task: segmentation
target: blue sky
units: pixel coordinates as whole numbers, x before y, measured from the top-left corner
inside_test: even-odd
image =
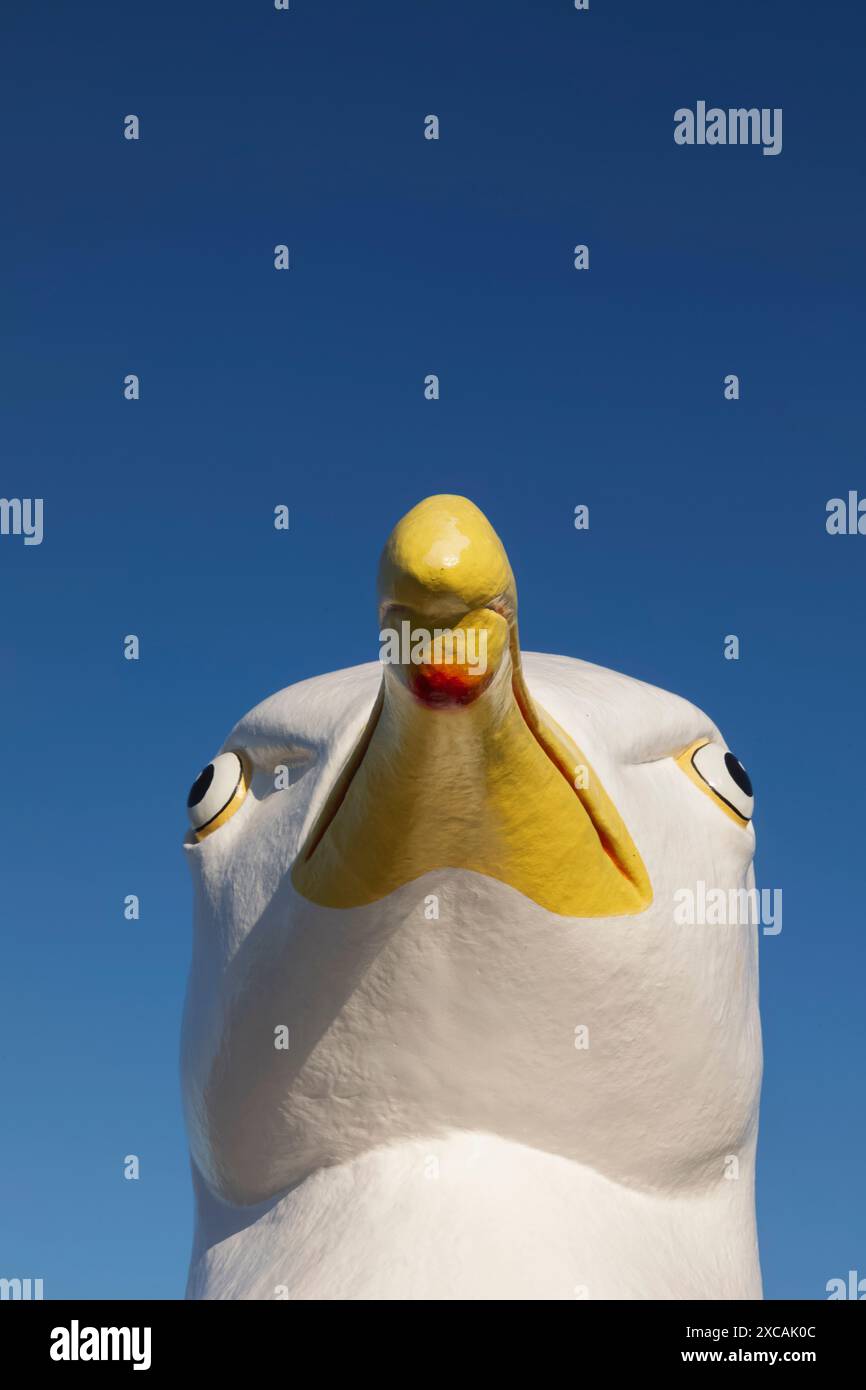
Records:
[[[191,1233],[191,1196],[177,1081],[177,1041],[189,950],[190,886],[180,850],[187,786],[243,712],[283,684],[376,656],[375,567],[387,530],[422,495],[450,490],[473,497],[501,532],[518,578],[523,646],[580,656],[674,690],[709,710],[756,783],[759,884],[784,890],[784,932],[761,940],[765,1075],[759,1160],[759,1224],[767,1296],[822,1297],[827,1279],[866,1269],[863,968],[864,537],[826,535],[826,500],[866,486],[863,447],[862,9],[853,3],[595,0],[580,14],[566,0],[319,3],[120,6],[98,3],[7,8],[0,22],[0,126],[4,168],[2,364],[2,495],[45,498],[42,546],[0,536],[0,685],[6,742],[2,849],[4,1065],[0,1079],[0,1275],[44,1278],[46,1297],[181,1296]],[[675,146],[673,111],[697,102],[784,108],[784,151]],[[123,661],[124,634],[140,635],[141,661]],[[140,1155],[141,1181],[123,1181],[124,1154]],[[274,244],[291,246],[292,270],[273,270]],[[590,245],[591,271],[572,269],[574,244]],[[123,376],[140,374],[141,400],[123,400]],[[726,633],[741,637],[740,661],[721,658]],[[741,400],[723,400],[723,377],[740,375]],[[126,114],[140,115],[141,140],[121,138]],[[441,400],[424,401],[423,378],[440,374]],[[141,921],[123,920],[126,894],[140,895]],[[575,504],[590,505],[590,531],[572,527]],[[278,503],[292,510],[287,534],[270,524]],[[440,141],[422,139],[428,112],[441,119]]]

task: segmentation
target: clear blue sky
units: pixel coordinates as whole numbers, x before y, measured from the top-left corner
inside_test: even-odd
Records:
[[[187,786],[241,713],[283,684],[376,657],[375,570],[380,545],[397,516],[430,491],[464,492],[484,508],[506,541],[518,579],[523,645],[583,657],[679,692],[712,714],[756,783],[759,884],[784,890],[784,932],[760,943],[766,1061],[759,1162],[759,1218],[767,1295],[822,1298],[827,1279],[866,1269],[864,1058],[864,538],[826,535],[826,500],[866,486],[863,429],[863,7],[851,2],[593,0],[583,15],[566,0],[354,0],[223,3],[97,3],[6,6],[0,26],[2,164],[2,495],[45,498],[44,544],[0,536],[2,708],[5,736],[2,854],[4,1059],[0,1084],[0,1276],[44,1277],[46,1296],[181,1296],[191,1235],[191,1197],[177,1081],[177,1042],[189,948],[190,888],[180,849]],[[697,102],[784,108],[784,150],[676,147],[672,113]],[[590,244],[590,273],[572,270],[575,243]],[[141,661],[122,660],[124,634],[140,635]],[[273,245],[291,246],[292,270],[273,270]],[[423,376],[441,375],[441,401],[423,400]],[[126,373],[141,375],[141,401],[123,401]],[[123,1181],[125,1154],[140,1155],[141,1181]],[[722,660],[726,633],[741,637],[740,662]],[[292,508],[288,534],[271,528],[276,504]],[[121,138],[127,113],[141,117],[140,142]],[[439,143],[421,137],[428,112],[441,118]],[[128,893],[141,895],[141,921],[123,920]],[[721,382],[735,371],[742,399],[726,403]],[[574,532],[572,511],[590,505],[590,531]]]

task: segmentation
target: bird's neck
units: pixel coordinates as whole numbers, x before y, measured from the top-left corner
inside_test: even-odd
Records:
[[[199,1190],[198,1229],[188,1289],[191,1298],[288,1300],[601,1299],[761,1298],[761,1284],[754,1225],[752,1167],[735,1181],[720,1181],[701,1195],[645,1193],[613,1183],[589,1167],[491,1135],[463,1133],[374,1149],[349,1163],[318,1170],[279,1199],[256,1208],[228,1208]]]

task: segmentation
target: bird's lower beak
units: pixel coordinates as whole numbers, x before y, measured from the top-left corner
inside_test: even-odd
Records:
[[[652,896],[645,868],[613,803],[573,742],[531,699],[521,671],[514,579],[503,546],[484,515],[464,497],[442,496],[426,499],[398,523],[386,544],[379,570],[382,688],[367,728],[332,791],[297,860],[292,877],[299,892],[322,905],[347,908],[373,902],[431,870],[448,867],[469,869],[510,884],[542,905],[568,916],[612,915],[644,910]]]
[[[502,614],[488,607],[471,611],[447,626],[439,626],[424,615],[392,604],[385,612],[386,624],[380,632],[380,654],[385,670],[385,680],[400,681],[422,704],[441,707],[470,704],[488,689],[509,645],[509,622]]]

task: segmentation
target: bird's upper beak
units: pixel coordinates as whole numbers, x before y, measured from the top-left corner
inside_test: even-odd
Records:
[[[618,811],[574,742],[529,696],[520,663],[515,582],[504,547],[485,516],[466,498],[441,494],[421,502],[397,524],[386,543],[379,568],[379,610],[384,680],[368,725],[296,860],[293,878],[299,893],[322,905],[345,908],[373,902],[434,868],[468,869],[505,882],[548,909],[569,916],[606,916],[643,911],[653,897],[647,873]]]
[[[391,677],[402,681],[422,702],[436,705],[471,703],[490,685],[516,628],[516,593],[513,575],[503,545],[483,514],[466,498],[442,496],[427,499],[409,512],[394,528],[385,546],[379,567],[379,612],[386,681]]]

